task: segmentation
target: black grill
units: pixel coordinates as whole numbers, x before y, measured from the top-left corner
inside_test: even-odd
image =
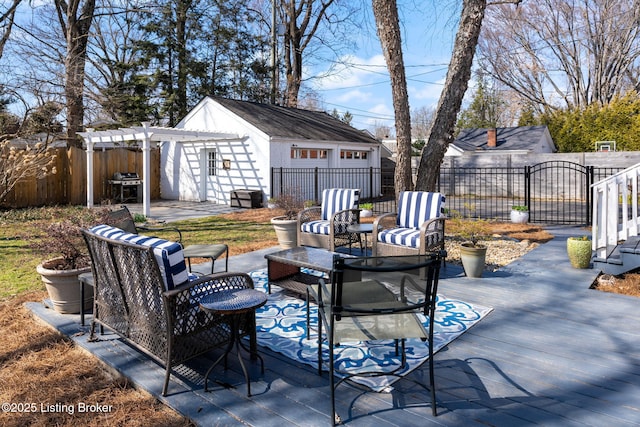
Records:
[[[136,172],[115,172],[112,179],[107,181],[109,182],[111,191],[111,197],[117,202],[123,203],[132,201],[140,204],[142,192],[138,187],[142,185],[143,181]]]
[[[140,179],[139,175],[135,172],[115,172],[113,176],[113,180],[116,181],[125,181],[136,180],[140,180]]]

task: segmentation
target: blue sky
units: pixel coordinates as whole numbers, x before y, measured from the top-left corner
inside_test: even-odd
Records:
[[[341,58],[342,65],[338,65],[329,78],[311,78],[307,84],[320,95],[325,109],[329,111],[335,109],[341,113],[348,111],[353,115],[352,126],[373,131],[375,124],[388,125],[395,133],[390,83],[385,62],[375,30],[375,25],[371,11],[363,9],[363,14],[368,15],[367,27],[356,35],[358,47],[357,52],[346,54]],[[435,107],[442,90],[457,25],[459,10],[459,0],[398,0],[410,106],[412,110],[422,107]],[[323,65],[305,69],[305,77],[325,75],[328,65]],[[366,0],[362,3],[370,9],[370,2]],[[22,8],[21,13],[25,13],[30,9]]]
[[[346,65],[339,65],[338,70],[329,77],[322,79],[312,79],[309,85],[321,95],[326,109],[330,111],[335,109],[341,113],[348,111],[354,116],[352,124],[356,128],[373,130],[374,123],[389,125],[393,131],[393,109],[389,76],[376,34],[372,23],[372,28],[367,35],[365,30],[358,46],[358,52],[346,55],[342,59]],[[443,86],[457,25],[457,12],[444,7],[440,12],[433,12],[434,6],[428,6],[421,10],[406,6],[400,10],[402,31],[403,55],[408,83],[409,102],[412,110],[422,107],[436,107]],[[320,75],[327,69],[320,66],[308,71],[309,75]]]

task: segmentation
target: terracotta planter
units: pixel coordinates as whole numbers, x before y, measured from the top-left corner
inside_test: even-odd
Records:
[[[591,240],[584,240],[580,238],[572,237],[567,238],[567,252],[571,264],[574,268],[585,269],[590,267],[592,255],[592,244]]]
[[[271,223],[273,224],[279,244],[282,249],[290,249],[298,246],[297,241],[297,219],[286,219],[286,217],[275,217],[271,219]]]
[[[40,274],[47,290],[54,309],[58,312],[64,314],[71,314],[80,313],[81,309],[81,300],[80,283],[78,279],[78,275],[91,271],[91,267],[69,270],[54,270],[49,267],[58,260],[56,259],[45,261],[36,267],[37,272]],[[85,293],[84,310],[90,310],[93,303],[93,292],[85,288]]]
[[[486,254],[487,248],[480,245],[474,246],[471,242],[461,243],[460,251],[460,255],[466,276],[472,278],[477,278],[481,277],[485,267]]]

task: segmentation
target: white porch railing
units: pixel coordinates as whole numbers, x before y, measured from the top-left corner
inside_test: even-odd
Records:
[[[638,205],[638,185],[640,174],[640,163],[637,164],[592,185],[593,193],[592,247],[596,257],[606,259],[610,251],[614,249],[619,241],[627,240],[631,236],[636,236],[640,234],[640,221]]]

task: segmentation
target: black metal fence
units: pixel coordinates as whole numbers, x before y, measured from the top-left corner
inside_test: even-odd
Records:
[[[504,221],[509,220],[511,207],[515,205],[529,206],[531,222],[554,224],[591,224],[591,184],[618,172],[624,168],[600,168],[592,166],[583,166],[575,163],[553,161],[531,166],[512,168],[505,167],[485,168],[441,168],[436,190],[446,195],[446,209],[465,216],[492,219]],[[369,168],[329,169],[272,168],[273,197],[291,192],[301,194],[306,199],[319,202],[323,188],[361,188],[361,202],[372,202],[374,215],[395,211],[394,178],[394,169]]]

